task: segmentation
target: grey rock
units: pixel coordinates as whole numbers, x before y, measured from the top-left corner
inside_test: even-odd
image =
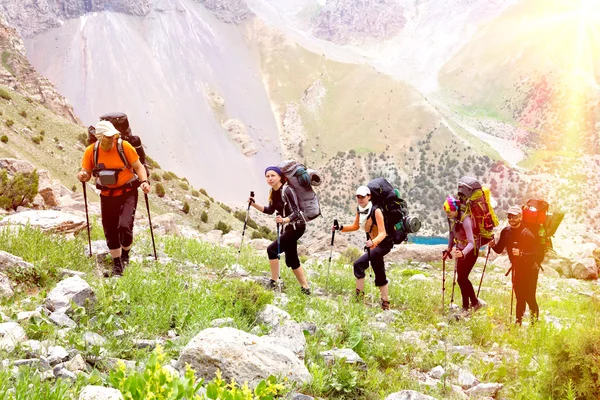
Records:
[[[453,346],[450,350],[450,352],[454,353],[458,353],[462,355],[470,355],[475,354],[475,349],[471,346]]]
[[[433,368],[429,373],[430,376],[435,379],[441,379],[441,378],[445,372],[444,368],[441,366],[437,366]]]
[[[274,327],[269,336],[274,339],[274,343],[284,347],[293,351],[298,358],[302,360],[304,359],[306,344],[306,340],[301,326],[296,322],[292,320],[286,320],[281,324]]]
[[[598,270],[595,259],[591,257],[587,257],[577,261],[572,267],[572,276],[577,279],[590,280],[598,280]]]
[[[31,358],[29,359],[14,360],[12,365],[17,366],[25,365],[32,366],[36,366],[40,364],[40,359],[38,358]]]
[[[239,382],[248,381],[251,386],[255,386],[261,380],[273,374],[287,376],[289,380],[300,383],[305,383],[311,381],[311,377],[303,362],[296,357],[293,352],[286,348],[274,344],[269,340],[232,328],[210,328],[202,331],[191,340],[183,349],[177,363],[177,369],[181,372],[185,370],[186,362],[194,368],[198,375],[210,379],[214,377],[217,369],[220,369],[225,380],[234,379]]]
[[[459,385],[464,389],[468,389],[475,386],[479,383],[478,379],[469,371],[467,370],[461,369],[458,376],[457,381],[458,385]]]
[[[427,395],[411,390],[405,390],[393,393],[384,398],[386,400],[436,400],[434,397]]]
[[[495,397],[499,391],[503,388],[503,385],[499,383],[481,383],[476,386],[471,388],[466,391],[467,395],[474,398],[487,396],[491,397]]]
[[[15,225],[30,226],[38,228],[43,231],[66,234],[71,233],[75,234],[86,228],[86,222],[85,217],[82,217],[55,210],[31,210],[17,213],[6,217],[0,221],[0,226],[11,225]]]
[[[49,320],[56,324],[56,325],[70,328],[74,328],[77,327],[77,323],[74,321],[63,312],[54,312],[49,316]]]
[[[24,311],[17,313],[17,321],[20,322],[26,321],[34,317],[40,318],[42,317],[40,312],[36,310],[32,311]]]
[[[210,326],[216,328],[228,326],[229,327],[235,327],[236,325],[235,321],[233,318],[227,317],[229,318],[221,318],[211,321]]]
[[[0,250],[0,272],[13,271],[27,272],[34,268],[33,264],[26,262],[21,258],[13,255],[4,251]]]
[[[161,344],[163,340],[158,340],[138,339],[133,339],[133,342],[134,346],[140,349],[148,349],[153,350],[156,346],[157,344]]]
[[[430,280],[430,278],[429,278],[423,274],[414,274],[416,275],[412,275],[408,280],[410,282],[421,282]]]
[[[46,307],[53,312],[57,311],[68,312],[71,308],[71,302],[72,302],[79,306],[84,306],[87,301],[95,302],[95,296],[93,291],[89,284],[84,280],[77,276],[61,280],[56,287],[51,290],[46,299]]]
[[[317,326],[315,323],[309,322],[302,322],[301,324],[300,322],[300,327],[303,331],[307,332],[311,335],[315,335],[317,330]]]
[[[74,381],[78,380],[77,379],[77,375],[74,373],[64,368],[63,368],[56,372],[55,371],[55,375],[57,378],[61,378],[68,379]]]
[[[78,276],[83,279],[85,276],[86,275],[85,272],[72,270],[63,268],[59,270],[60,275],[62,278],[67,277]]]
[[[12,287],[12,285],[8,277],[4,274],[0,272],[0,298],[8,298],[12,297],[14,293]]]
[[[280,324],[286,320],[291,319],[291,316],[286,312],[272,305],[268,304],[263,311],[258,314],[257,319],[259,323],[262,323],[272,328]]]
[[[364,368],[366,368],[366,364],[362,358],[353,350],[349,348],[343,348],[341,349],[334,349],[326,351],[320,352],[320,356],[324,358],[325,362],[330,365],[336,362],[335,361],[340,359],[345,358],[345,362],[349,364],[355,364]]]
[[[55,365],[64,361],[68,359],[69,355],[65,348],[61,346],[50,346],[48,349],[48,361],[51,365]]]
[[[84,342],[89,346],[102,346],[107,343],[106,342],[107,340],[102,336],[94,332],[85,332],[83,336]]]
[[[82,356],[80,354],[76,354],[72,359],[65,363],[65,368],[70,371],[72,372],[81,371],[85,371],[86,367],[86,363]]]
[[[126,369],[133,370],[136,368],[136,362],[134,361],[128,360],[109,357],[106,357],[101,359],[102,364],[104,364],[108,369],[112,369],[118,367],[119,363],[123,363],[125,365]]]
[[[14,322],[6,322],[0,324],[0,350],[4,350],[10,353],[13,351],[18,343],[21,343],[27,340],[26,333],[22,327],[18,323]]]
[[[125,331],[121,329],[114,331],[113,335],[116,339],[117,338],[121,337],[125,335]]]
[[[314,398],[310,396],[299,393],[292,392],[288,394],[287,399],[288,400],[314,400]]]
[[[394,322],[399,318],[400,318],[401,314],[399,311],[395,310],[386,310],[376,315],[375,319],[379,322],[383,322],[387,324]]]

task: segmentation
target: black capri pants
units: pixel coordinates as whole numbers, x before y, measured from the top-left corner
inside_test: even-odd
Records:
[[[133,232],[134,218],[137,206],[138,198],[138,189],[133,189],[119,196],[100,196],[101,200],[101,216],[103,228],[108,248],[112,250],[118,249],[122,247],[129,247],[133,241]]]
[[[298,255],[297,248],[297,241],[304,233],[306,229],[305,224],[296,224],[296,228],[295,226],[287,224],[283,232],[280,236],[280,240],[279,249],[280,253],[285,253],[285,264],[293,270],[298,269],[301,265]],[[278,247],[277,240],[276,240],[268,246],[267,251],[269,260],[273,260],[278,258],[277,251]]]
[[[375,285],[378,287],[385,286],[388,282],[385,271],[384,256],[388,254],[393,247],[393,242],[386,237],[375,249],[370,249],[370,254],[366,252],[354,262],[354,274],[357,279],[361,279],[365,278],[365,272],[369,267],[369,259],[375,275]]]

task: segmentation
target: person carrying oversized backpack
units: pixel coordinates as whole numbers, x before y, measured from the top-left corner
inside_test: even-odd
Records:
[[[375,276],[375,285],[379,288],[381,296],[381,306],[383,310],[390,310],[388,291],[388,282],[385,269],[384,258],[392,249],[394,244],[393,240],[387,235],[385,224],[384,214],[380,208],[373,206],[371,199],[371,190],[366,186],[361,186],[356,190],[357,208],[357,212],[353,224],[345,226],[341,225],[332,227],[333,230],[337,230],[341,232],[350,232],[358,230],[362,227],[367,233],[367,239],[365,245],[367,252],[359,257],[353,264],[354,272],[356,279],[356,287],[355,291],[357,300],[361,301],[364,297],[364,286],[365,272],[371,263]]]
[[[516,297],[516,323],[521,325],[523,315],[528,304],[533,322],[538,319],[539,309],[536,299],[536,292],[539,270],[537,241],[534,234],[523,224],[523,212],[521,207],[517,206],[511,206],[507,213],[508,223],[510,225],[502,229],[498,242],[493,241],[489,244],[496,253],[502,253],[506,248],[511,265],[513,289]]]
[[[287,184],[287,179],[281,169],[276,166],[270,166],[265,169],[265,178],[267,183],[271,188],[269,195],[269,204],[265,206],[257,204],[252,196],[248,200],[249,204],[259,211],[268,214],[277,213],[275,220],[278,226],[278,235],[280,225],[284,225],[282,231],[277,240],[270,244],[267,249],[271,272],[270,288],[274,289],[278,286],[279,272],[279,253],[285,253],[285,261],[287,266],[291,268],[301,288],[302,293],[310,295],[310,288],[298,256],[297,243],[306,230],[306,221],[299,206],[299,200],[293,188]]]
[[[448,219],[449,230],[448,249],[443,251],[443,258],[456,258],[455,270],[462,297],[462,311],[465,312],[472,308],[475,312],[486,303],[478,299],[469,278],[478,256],[478,247],[475,240],[472,217],[462,214],[460,201],[449,195],[443,205],[443,207]]]
[[[77,175],[78,180],[85,182],[89,181],[93,175],[96,179],[96,187],[101,190],[100,198],[102,223],[107,244],[114,262],[112,275],[122,275],[124,268],[129,262],[129,254],[133,241],[133,227],[138,198],[138,186],[142,189],[144,193],[149,193],[151,189],[147,176],[146,170],[140,161],[135,149],[127,142],[119,138],[119,132],[109,121],[99,121],[95,127],[95,135],[99,141],[88,146],[84,153],[82,161],[82,169]]]

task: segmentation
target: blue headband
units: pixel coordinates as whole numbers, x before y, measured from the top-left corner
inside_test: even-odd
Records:
[[[265,176],[268,171],[272,171],[276,172],[279,176],[283,177],[283,174],[281,170],[276,166],[270,166],[265,169]]]

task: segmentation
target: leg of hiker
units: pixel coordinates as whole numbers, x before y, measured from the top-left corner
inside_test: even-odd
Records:
[[[285,251],[285,261],[287,266],[291,269],[302,289],[303,293],[310,294],[310,289],[298,256],[297,247],[297,241],[305,233],[305,225],[300,225],[294,228],[291,224],[285,227],[283,235],[280,238],[280,245],[283,253]]]
[[[353,269],[356,280],[356,300],[361,302],[364,298],[364,292],[365,276],[366,276],[365,272],[369,267],[369,256],[366,252],[358,258],[353,264]]]
[[[133,229],[135,216],[138,200],[138,190],[132,190],[122,195],[122,203],[120,209],[118,230],[122,251],[121,260],[124,266],[129,265],[129,252],[133,243]]]
[[[462,308],[467,311],[471,306],[475,306],[478,303],[473,286],[469,279],[469,275],[477,259],[476,253],[474,251],[470,251],[457,261],[457,281],[461,290],[462,302]]]
[[[390,252],[394,244],[388,241],[384,241],[378,246],[371,250],[371,263],[375,276],[375,285],[380,289],[382,309],[386,310],[389,309],[388,286],[388,282],[385,269],[384,256]]]
[[[516,319],[516,323],[521,325],[523,316],[525,311],[527,302],[526,285],[525,277],[522,270],[517,267],[514,271],[514,277],[513,284],[516,301],[515,311]]]
[[[122,275],[123,269],[121,259],[121,245],[119,235],[119,215],[120,209],[118,199],[118,197],[104,196],[101,195],[101,219],[107,246],[113,259],[113,275]]]
[[[524,288],[523,288],[525,299],[525,301],[529,307],[530,312],[532,321],[537,321],[539,314],[539,308],[536,299],[536,295],[537,283],[539,272],[537,266],[526,272],[528,273],[523,283]]]

